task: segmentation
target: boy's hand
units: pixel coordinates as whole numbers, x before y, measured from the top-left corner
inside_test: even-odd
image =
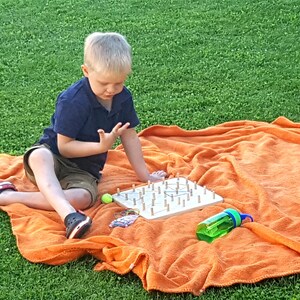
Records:
[[[161,170],[157,171],[156,171],[150,174],[149,176],[149,180],[152,182],[156,182],[161,180],[168,175],[167,174],[167,173]]]
[[[103,129],[99,129],[98,132],[100,139],[100,147],[102,147],[107,150],[111,149],[116,140],[130,125],[128,122],[122,126],[122,123],[118,123],[112,130],[110,133],[105,133]]]

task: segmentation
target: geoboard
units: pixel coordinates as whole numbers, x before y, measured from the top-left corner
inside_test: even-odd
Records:
[[[164,218],[202,208],[211,205],[222,202],[223,198],[214,192],[187,179],[182,177],[177,177],[154,183],[147,182],[149,183],[147,185],[136,187],[133,184],[132,189],[121,191],[118,188],[116,193],[112,195],[115,202],[124,207],[133,209],[138,211],[141,216],[147,219],[155,219]]]

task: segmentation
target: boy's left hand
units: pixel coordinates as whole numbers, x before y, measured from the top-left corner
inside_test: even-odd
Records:
[[[150,174],[149,176],[149,180],[152,182],[156,182],[161,180],[168,175],[167,174],[165,171],[161,170],[158,171],[156,171]]]
[[[125,130],[127,130],[130,125],[130,124],[128,121],[126,124],[122,125],[123,124],[119,122],[112,130],[111,132],[107,133],[102,129],[99,129],[98,132],[100,141],[98,145],[104,149],[103,153],[104,152],[108,151],[112,147],[115,142],[117,138],[123,134]]]

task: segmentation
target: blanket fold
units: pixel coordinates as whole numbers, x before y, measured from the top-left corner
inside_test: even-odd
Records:
[[[115,203],[107,204],[98,203],[85,212],[94,219],[92,228],[84,239],[66,240],[64,225],[56,213],[32,209],[20,204],[15,204],[0,207],[9,215],[20,253],[30,262],[54,265],[63,264],[86,255],[92,255],[99,261],[95,267],[96,271],[109,270],[123,275],[131,271],[138,275],[145,289],[173,293],[189,292],[198,295],[210,286],[227,286],[237,283],[253,283],[264,279],[300,273],[300,238],[299,234],[300,218],[300,172],[300,124],[283,117],[279,117],[271,123],[245,120],[228,122],[199,130],[185,130],[176,126],[166,126],[158,125],[147,128],[139,133],[146,163],[151,172],[162,168],[173,178],[178,174],[213,190],[224,198],[224,202],[198,210],[158,220],[147,220],[140,217],[133,224],[126,228],[110,228],[109,225],[117,213],[124,209]],[[195,232],[197,223],[229,207],[253,215],[254,223],[247,222],[210,244],[197,240]],[[109,151],[107,163],[103,171],[103,177],[99,187],[99,193],[115,193],[118,188],[125,189],[143,184],[137,179],[127,160],[123,147],[119,145],[116,149]],[[20,191],[38,191],[24,175],[22,157],[0,154],[0,180],[11,180]]]

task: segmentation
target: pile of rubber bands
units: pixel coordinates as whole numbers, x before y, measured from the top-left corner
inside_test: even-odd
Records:
[[[113,228],[116,227],[122,227],[124,228],[129,226],[135,222],[135,221],[139,216],[139,210],[130,208],[115,214],[115,220],[114,220],[110,223],[109,227]]]

